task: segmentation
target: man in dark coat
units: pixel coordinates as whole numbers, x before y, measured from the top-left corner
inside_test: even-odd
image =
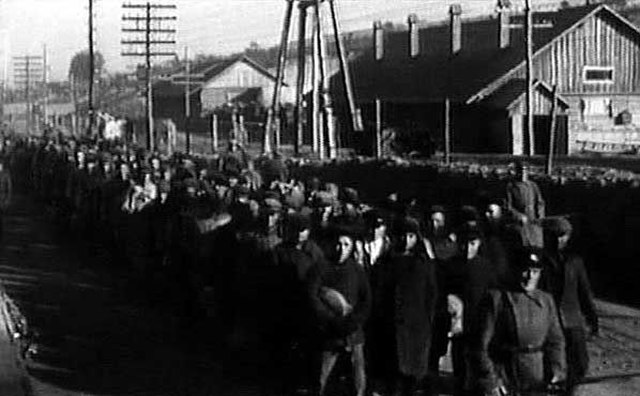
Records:
[[[502,291],[492,290],[480,304],[476,330],[470,342],[471,367],[477,380],[473,395],[517,395],[541,394],[536,392],[557,391],[566,374],[565,342],[553,297],[549,294],[538,289],[543,266],[541,254],[538,250],[530,248],[522,252],[514,267],[512,286]]]
[[[567,369],[567,383],[570,388],[574,387],[587,373],[589,361],[586,342],[586,324],[590,327],[592,334],[597,334],[599,329],[597,316],[593,296],[582,258],[578,255],[567,251],[567,246],[572,234],[572,227],[570,222],[564,217],[549,219],[546,225],[546,244],[548,255],[548,263],[544,285],[544,289],[552,294],[558,307],[561,323],[566,341]]]
[[[524,163],[518,163],[516,166],[516,179],[508,184],[506,193],[507,201],[507,207],[512,216],[521,223],[531,222],[545,217],[545,202],[538,186],[534,181],[529,180],[528,165]]]
[[[410,395],[419,389],[428,372],[429,350],[431,344],[432,330],[437,294],[437,287],[434,263],[427,257],[418,221],[412,218],[405,218],[399,228],[399,242],[397,250],[389,261],[388,277],[391,285],[385,288],[389,294],[381,309],[392,310],[386,315],[393,323],[393,340],[388,341],[388,345],[395,345],[395,358],[391,361],[397,361],[396,374],[396,394]]]
[[[478,307],[481,301],[489,290],[495,288],[497,284],[497,277],[492,266],[481,252],[484,242],[483,236],[478,226],[466,226],[457,232],[460,249],[459,255],[452,259],[448,266],[448,270],[445,276],[442,297],[446,298],[449,314],[454,317],[454,321],[461,321],[461,326],[450,329],[452,345],[452,356],[454,375],[457,380],[457,386],[460,390],[466,388],[471,380],[467,369],[468,361],[468,340],[475,329],[478,316]],[[452,304],[453,300],[461,302],[463,315],[460,315]]]
[[[0,241],[2,240],[3,234],[3,221],[4,213],[10,205],[12,196],[12,182],[11,177],[9,171],[4,169],[4,163],[0,160]]]
[[[319,384],[319,395],[324,396],[329,377],[337,361],[339,354],[346,352],[350,354],[353,367],[353,373],[357,396],[364,396],[366,389],[366,381],[364,351],[364,344],[365,340],[363,327],[370,314],[371,302],[371,292],[368,280],[364,269],[356,263],[354,256],[355,244],[354,231],[344,228],[336,231],[336,251],[338,258],[331,260],[330,264],[316,266],[310,274],[309,290],[314,313],[320,330],[321,362]]]

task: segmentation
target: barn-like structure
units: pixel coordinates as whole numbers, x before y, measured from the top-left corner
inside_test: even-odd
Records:
[[[410,57],[410,33],[405,31],[384,32],[384,56],[376,60],[373,47],[351,62],[357,98],[371,126],[373,118],[373,104],[376,99],[382,100],[384,125],[411,129],[430,136],[436,142],[442,143],[445,97],[449,97],[452,104],[452,128],[455,152],[489,152],[521,154],[526,152],[525,85],[525,43],[522,15],[497,14],[490,18],[462,20],[462,15],[452,14],[450,22],[419,26],[417,35],[418,51]],[[534,12],[533,44],[535,153],[542,154],[548,150],[553,85],[557,85],[557,153],[562,154],[579,151],[585,142],[603,141],[640,143],[640,31],[631,23],[606,5],[590,5],[545,12]],[[459,45],[459,51],[452,56],[453,45]]]
[[[207,132],[211,127],[210,115],[214,113],[220,113],[220,121],[228,130],[231,124],[230,117],[233,112],[240,112],[247,117],[247,121],[261,121],[264,117],[264,110],[270,103],[275,85],[275,76],[260,64],[247,56],[239,56],[211,64],[193,71],[193,75],[200,75],[200,79],[192,81],[189,93],[191,116],[189,123],[189,129],[193,132]],[[186,87],[183,72],[179,72],[155,83],[153,88],[154,102],[154,117],[160,119],[171,119],[177,126],[179,130],[185,130],[186,125],[185,108]],[[285,87],[284,100],[290,100],[289,88]]]

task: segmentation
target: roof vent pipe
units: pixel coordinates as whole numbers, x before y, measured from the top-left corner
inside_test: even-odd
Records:
[[[504,49],[510,46],[510,18],[509,11],[508,7],[499,4],[498,11],[498,30],[498,45],[500,49]]]
[[[455,55],[460,52],[462,45],[462,30],[461,17],[462,9],[460,4],[452,4],[449,9],[450,17],[450,50],[452,55]]]
[[[384,28],[381,21],[377,21],[373,23],[374,56],[376,61],[382,60],[384,56]]]
[[[417,58],[420,52],[419,29],[417,25],[418,19],[417,14],[411,14],[408,16],[409,38],[409,57],[413,59]]]

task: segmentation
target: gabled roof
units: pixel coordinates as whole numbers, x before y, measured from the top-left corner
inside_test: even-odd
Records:
[[[447,92],[454,102],[470,102],[488,95],[508,80],[507,76],[524,64],[524,29],[511,29],[510,46],[501,50],[498,45],[499,19],[494,17],[462,21],[462,49],[454,58],[449,59],[449,23],[427,26],[420,29],[420,54],[415,60],[408,57],[408,35],[406,31],[385,34],[385,51],[383,60],[375,61],[371,49],[363,54],[351,64],[354,90],[359,101],[372,101],[377,97],[385,100],[409,102],[441,101]],[[534,36],[534,56],[560,37],[579,26],[582,21],[599,12],[605,12],[619,21],[636,36],[640,38],[640,34],[637,29],[605,5],[591,5],[548,12],[537,12],[533,15],[536,21],[550,22],[552,27],[536,30]],[[338,77],[332,83],[336,89],[341,90]]]
[[[541,53],[549,47],[556,41],[569,34],[581,25],[583,21],[601,12],[605,12],[611,17],[622,24],[628,31],[638,39],[640,39],[640,30],[632,23],[611,8],[604,4],[587,6],[569,9],[554,13],[536,13],[546,20],[552,20],[554,14],[567,13],[565,11],[582,9],[588,12],[550,40],[542,45],[534,39],[534,50],[533,57],[534,59]],[[506,81],[512,75],[520,69],[525,67],[525,60],[521,60],[509,70],[500,78],[484,87],[475,94],[467,99],[467,103],[471,103],[478,100],[481,100]]]
[[[254,60],[244,55],[240,56],[224,60],[202,68],[192,71],[192,74],[201,74],[205,77],[202,79],[206,82],[216,78],[229,68],[239,62],[245,63],[274,82],[277,78],[264,67]],[[177,84],[172,81],[172,77],[177,75],[184,74],[184,69],[167,78],[159,81],[154,84],[154,96],[165,97],[184,97],[185,93],[185,84]],[[200,84],[194,83],[194,88],[190,90],[189,95],[199,94],[202,88]]]
[[[523,79],[511,79],[492,92],[483,102],[487,106],[498,109],[505,109],[510,110],[516,106],[524,100],[526,93],[526,81]],[[553,93],[552,88],[546,83],[540,80],[535,80],[533,84],[534,89],[538,91],[542,95],[551,101]],[[556,94],[559,106],[564,109],[570,108],[568,101],[562,95]]]

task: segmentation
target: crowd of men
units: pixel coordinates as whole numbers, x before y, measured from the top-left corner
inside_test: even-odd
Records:
[[[571,248],[572,224],[567,218],[546,216],[545,202],[536,184],[528,180],[526,164],[518,164],[513,180],[501,196],[489,197],[478,207],[447,208],[446,202],[419,202],[390,194],[383,202],[363,203],[356,189],[313,178],[304,181],[292,178],[286,163],[276,155],[252,160],[234,141],[221,156],[207,160],[178,154],[168,157],[115,144],[34,139],[3,142],[4,161],[12,171],[15,184],[32,193],[48,207],[61,226],[90,242],[107,247],[114,257],[114,264],[149,282],[149,293],[169,299],[176,312],[194,318],[212,315],[221,326],[220,338],[268,351],[283,368],[281,381],[294,390],[308,390],[319,395],[333,394],[341,356],[350,357],[351,378],[356,394],[407,395],[436,392],[444,356],[451,356],[456,395],[526,395],[571,392],[588,372],[587,329],[598,332],[598,320],[583,260]]]

